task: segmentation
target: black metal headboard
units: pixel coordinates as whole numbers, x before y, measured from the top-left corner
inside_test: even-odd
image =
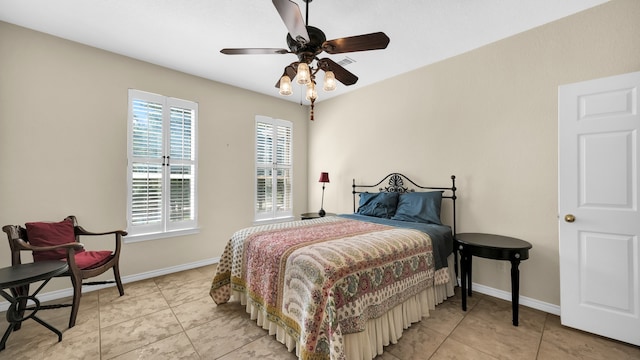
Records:
[[[356,212],[356,194],[367,192],[369,192],[360,190],[366,188],[374,188],[378,187],[378,192],[395,192],[399,193],[414,192],[418,189],[425,190],[442,190],[443,192],[442,198],[451,199],[453,204],[453,210],[452,231],[455,238],[456,231],[456,196],[455,175],[450,176],[452,183],[450,187],[440,187],[422,186],[417,184],[401,173],[391,173],[376,184],[372,185],[357,185],[354,178],[353,181],[352,189],[353,199],[353,211]]]

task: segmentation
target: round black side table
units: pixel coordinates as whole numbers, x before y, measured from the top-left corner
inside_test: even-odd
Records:
[[[496,260],[507,260],[511,262],[512,309],[513,317],[513,325],[518,327],[519,284],[519,262],[529,258],[529,249],[533,248],[529,242],[519,239],[500,235],[477,233],[462,233],[455,235],[456,247],[460,254],[461,261],[462,303],[462,310],[466,312],[467,302],[467,295],[472,297],[472,256],[476,256]]]
[[[45,261],[16,265],[0,269],[0,295],[11,303],[6,313],[6,317],[9,325],[0,342],[0,351],[4,349],[9,335],[15,330],[19,329],[21,322],[30,318],[39,323],[58,335],[58,342],[62,341],[62,333],[54,327],[37,317],[36,314],[40,307],[40,302],[36,297],[39,291],[54,277],[63,274],[68,270],[67,262],[55,261]],[[29,295],[29,284],[40,281],[44,281],[33,294]],[[27,307],[27,302],[33,302],[33,306]],[[5,289],[11,289],[11,293],[6,292]],[[31,311],[25,317],[25,311]]]

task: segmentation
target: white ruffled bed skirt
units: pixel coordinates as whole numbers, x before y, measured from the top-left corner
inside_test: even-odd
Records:
[[[397,343],[405,329],[409,328],[414,323],[418,322],[424,317],[429,317],[429,310],[434,310],[435,306],[443,302],[449,297],[453,296],[456,279],[454,263],[454,254],[448,257],[448,265],[450,282],[429,288],[410,298],[378,318],[368,320],[365,330],[361,332],[343,335],[344,341],[346,360],[369,360],[383,353],[383,346]],[[240,301],[242,305],[246,305],[246,310],[252,320],[256,320],[258,325],[266,330],[280,342],[285,345],[290,352],[296,351],[296,355],[299,357],[295,339],[287,334],[283,328],[268,320],[265,313],[258,307],[253,305],[252,301],[244,293],[233,291],[233,298]]]

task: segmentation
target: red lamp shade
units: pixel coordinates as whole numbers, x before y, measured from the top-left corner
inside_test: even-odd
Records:
[[[328,183],[330,182],[328,173],[326,172],[321,172],[319,180],[319,182],[324,183]]]

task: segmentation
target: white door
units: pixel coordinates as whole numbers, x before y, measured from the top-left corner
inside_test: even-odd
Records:
[[[640,243],[639,181],[638,171],[640,166],[638,142],[640,119],[638,104],[640,95],[640,72],[633,73],[559,86],[559,236],[561,288],[561,323],[565,325],[640,346]]]

